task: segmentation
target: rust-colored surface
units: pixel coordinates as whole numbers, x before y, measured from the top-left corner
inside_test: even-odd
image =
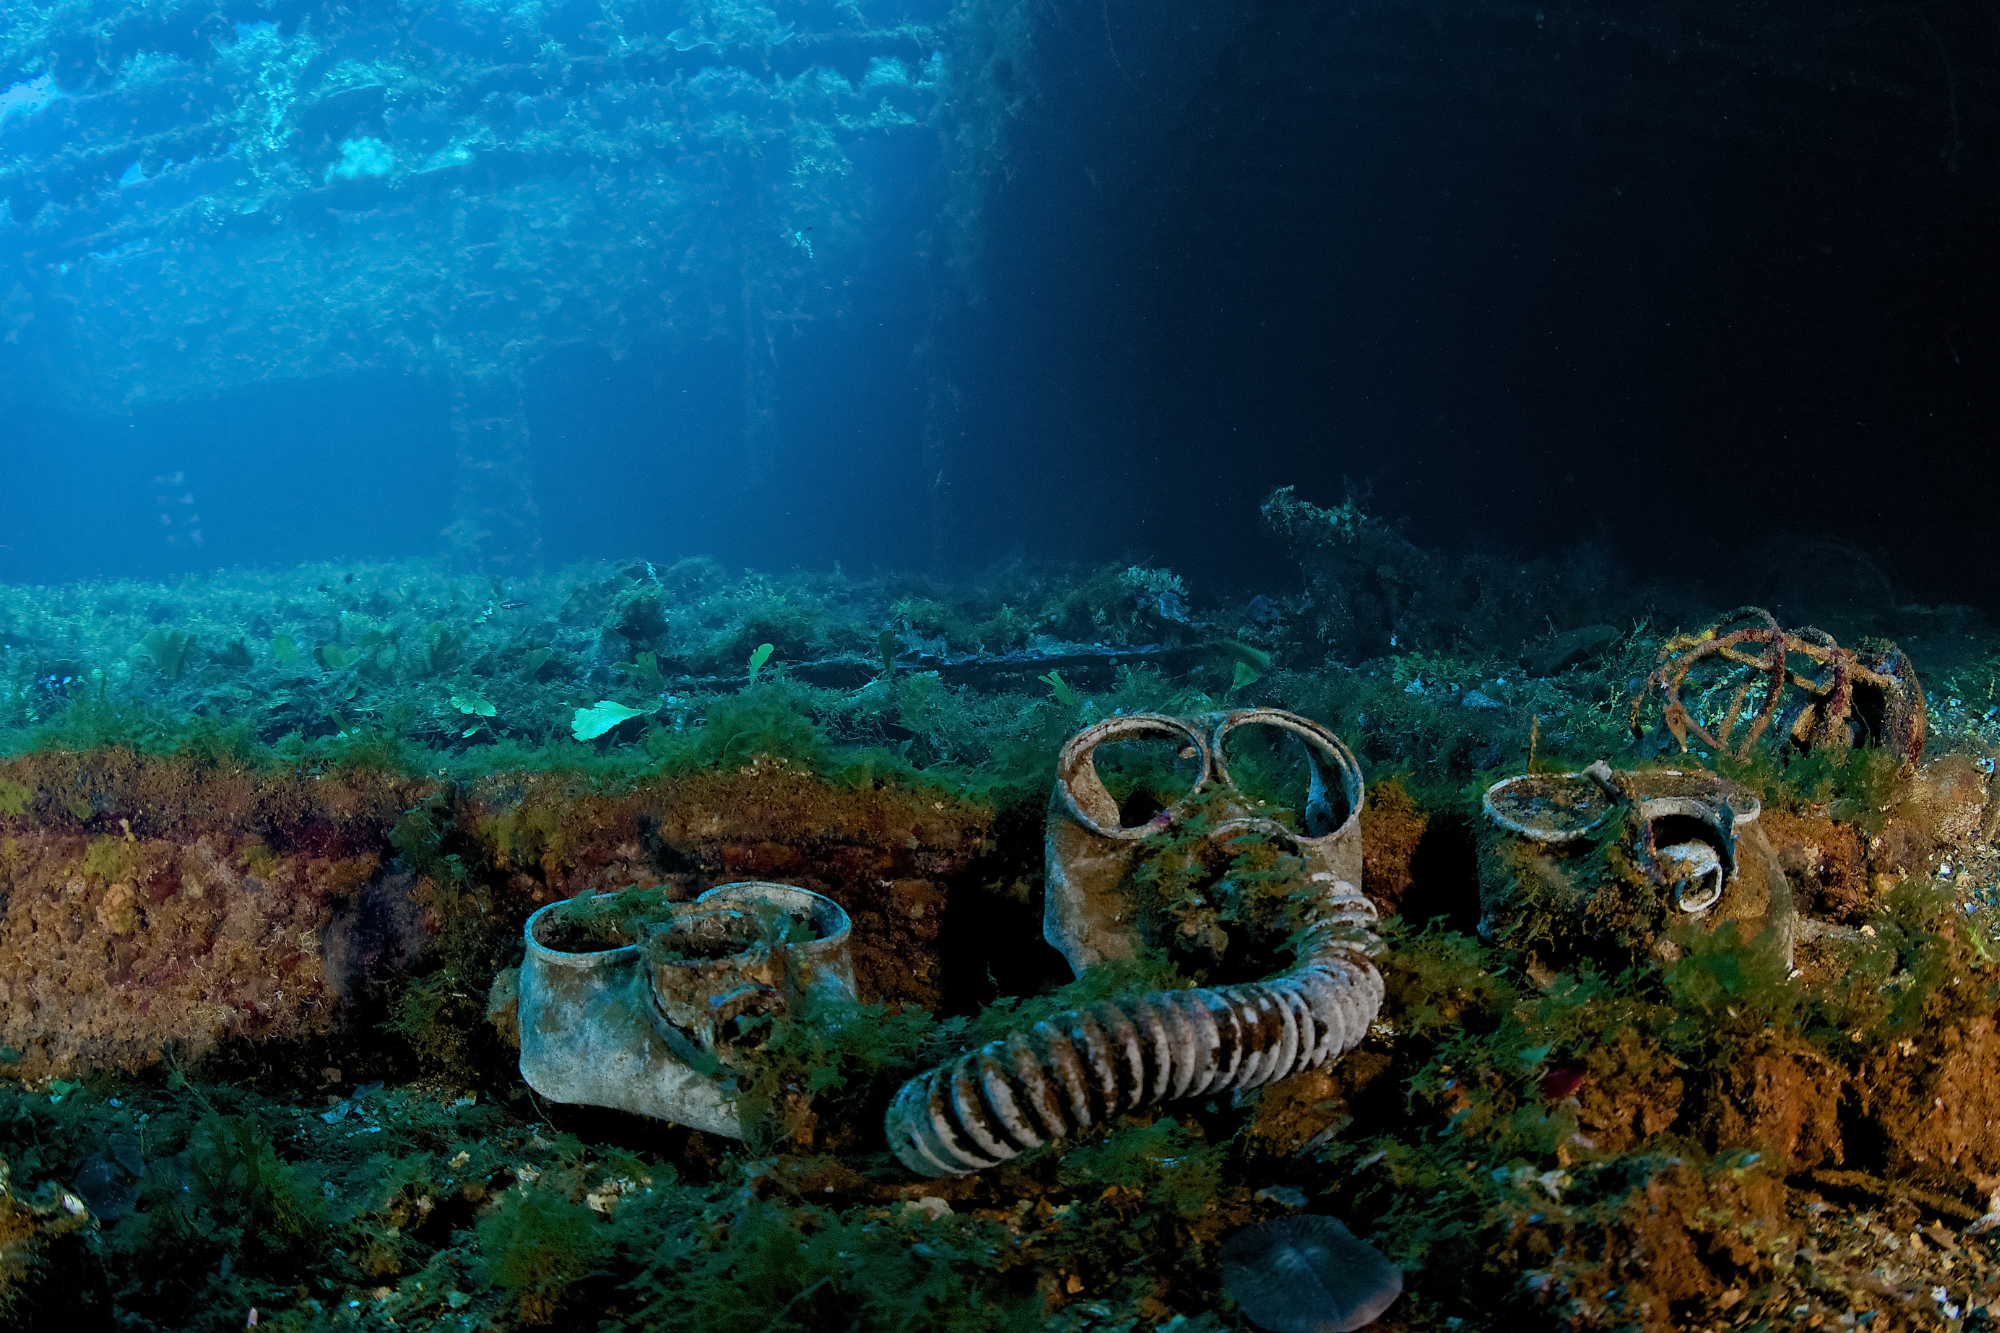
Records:
[[[1851,1093],[1860,1111],[1880,1126],[1891,1174],[1908,1174],[1920,1180],[1968,1184],[1983,1196],[2000,1188],[2000,1095],[2000,1036],[1990,1018],[1946,1025],[1929,1031],[1920,1039],[1895,1047],[1863,1066],[1854,1079]]]
[[[727,880],[770,879],[809,887],[838,899],[853,918],[856,973],[864,997],[934,1006],[940,997],[938,938],[951,880],[983,845],[991,810],[935,792],[835,785],[779,763],[653,779],[606,792],[575,776],[499,774],[463,790],[366,771],[321,774],[258,771],[191,757],[164,759],[108,750],[38,754],[0,762],[0,777],[31,791],[21,814],[0,814],[0,1042],[11,1070],[30,1077],[146,1067],[164,1052],[195,1061],[226,1044],[339,1035],[357,997],[413,967],[446,932],[479,945],[458,955],[487,971],[506,965],[525,915],[554,896],[661,881],[686,898]],[[458,883],[401,861],[389,835],[406,811],[428,809],[440,852],[458,857]]]
[[[1864,640],[1856,649],[1843,648],[1826,632],[1810,626],[1787,632],[1765,608],[1742,606],[1698,633],[1673,636],[1662,645],[1659,665],[1628,705],[1633,734],[1639,735],[1641,710],[1656,687],[1663,697],[1663,723],[1686,752],[1691,732],[1710,750],[1747,758],[1774,722],[1773,734],[1802,750],[1856,746],[1872,740],[1912,769],[1920,758],[1929,730],[1924,693],[1907,655],[1888,641]],[[1713,734],[1700,723],[1680,697],[1696,667],[1721,668],[1737,684],[1726,714]],[[1739,722],[1747,723],[1739,744],[1732,751],[1731,738]],[[1788,690],[1796,694],[1792,705],[1780,714]]]
[[[1673,1127],[1680,1117],[1685,1085],[1678,1071],[1681,1066],[1673,1057],[1632,1030],[1624,1028],[1590,1051],[1582,1071],[1585,1077],[1573,1094],[1579,1103],[1578,1120],[1595,1146],[1608,1153],[1625,1153]]]
[[[200,760],[147,758],[122,750],[26,756],[0,765],[1,776],[33,792],[21,815],[0,815],[0,1044],[20,1054],[10,1065],[26,1076],[140,1068],[169,1051],[179,1059],[200,1059],[226,1040],[314,1037],[332,1031],[342,1002],[371,969],[404,963],[422,948],[406,874],[399,874],[384,857],[387,832],[409,796],[404,785],[376,773],[324,780],[312,775],[255,773]]]
[[[67,1074],[105,1066],[129,1070],[151,1064],[166,1048],[182,1059],[200,1059],[228,1038],[302,1037],[327,1034],[355,977],[387,949],[399,963],[421,950],[407,875],[386,874],[378,853],[336,859],[273,855],[265,845],[204,833],[191,844],[42,833],[0,840],[0,879],[7,887],[6,915],[0,919],[0,1042],[23,1051],[22,1072]],[[364,941],[359,915],[379,902],[389,934]],[[109,875],[90,868],[119,857],[122,871]]]
[[[522,914],[545,901],[636,884],[669,883],[677,899],[690,899],[716,884],[748,879],[774,880],[811,889],[839,901],[853,920],[854,964],[861,998],[936,1007],[941,997],[938,940],[949,885],[982,847],[993,820],[992,809],[930,790],[838,786],[781,763],[767,761],[737,769],[652,780],[620,793],[581,790],[558,775],[500,775],[467,792],[456,822],[492,860],[492,870]]]
[[[1244,1132],[1251,1148],[1275,1160],[1287,1159],[1325,1140],[1353,1119],[1353,1102],[1378,1090],[1376,1086],[1392,1068],[1392,1060],[1386,1051],[1364,1047],[1348,1054],[1341,1061],[1285,1078],[1258,1091],[1256,1114]]]
[[[1923,765],[1903,787],[1897,813],[1918,827],[1929,839],[1946,846],[1963,845],[1980,836],[1984,826],[1990,778],[1971,754],[1944,755]]]
[[[1792,886],[1796,908],[1801,914],[1858,926],[1875,911],[1877,900],[1870,881],[1865,844],[1857,829],[1822,815],[1801,815],[1782,810],[1766,809],[1759,821]]]
[[[1686,1327],[1682,1312],[1694,1307],[1729,1309],[1728,1292],[1742,1292],[1770,1281],[1779,1272],[1771,1239],[1785,1230],[1787,1193],[1783,1179],[1767,1172],[1705,1171],[1669,1158],[1634,1194],[1613,1225],[1585,1230],[1579,1227],[1551,1252],[1499,1256],[1507,1266],[1537,1271],[1531,1280],[1549,1304],[1563,1308],[1575,1326],[1636,1328],[1655,1333]],[[1545,1232],[1529,1232],[1537,1250],[1550,1243]]]
[[[1887,820],[1879,833],[1868,838],[1868,868],[1872,875],[1898,877],[1912,873],[1924,873],[1936,848],[1932,838],[1918,825],[1903,818],[1893,816]]]
[[[279,852],[339,858],[379,847],[401,811],[436,785],[367,769],[328,774],[260,770],[205,756],[153,757],[113,747],[80,752],[40,752],[0,761],[0,778],[23,784],[31,791],[22,815],[0,814],[0,834],[37,829],[55,832],[124,835],[161,838],[185,845],[205,833],[260,840]]]
[[[1718,1146],[1753,1145],[1778,1155],[1786,1171],[1801,1172],[1846,1161],[1838,1113],[1844,1071],[1815,1049],[1797,1040],[1774,1039],[1766,1048],[1743,1048],[1715,1087],[1708,1090],[1702,1120],[1705,1140]]]
[[[1284,1078],[1262,1089],[1258,1095],[1257,1110],[1245,1133],[1255,1148],[1273,1157],[1296,1153],[1345,1118],[1345,1109],[1339,1099],[1339,1086],[1329,1065]]]
[[[1363,891],[1384,915],[1396,913],[1413,882],[1412,863],[1430,820],[1399,778],[1392,777],[1369,787],[1360,822],[1363,854]]]

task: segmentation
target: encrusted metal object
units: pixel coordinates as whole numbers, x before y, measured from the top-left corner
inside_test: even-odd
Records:
[[[1186,718],[1157,714],[1133,714],[1107,719],[1075,735],[1061,750],[1047,825],[1044,937],[1063,954],[1076,975],[1103,959],[1130,957],[1139,945],[1139,906],[1130,878],[1147,838],[1173,825],[1199,796],[1205,798],[1209,815],[1222,814],[1210,836],[1224,842],[1249,832],[1281,838],[1305,861],[1310,873],[1355,886],[1363,882],[1359,816],[1365,789],[1354,754],[1330,731],[1306,717],[1262,707]],[[1297,836],[1262,815],[1258,804],[1235,788],[1225,764],[1224,743],[1231,732],[1247,726],[1269,726],[1297,738],[1305,750],[1310,782]],[[1182,756],[1198,760],[1195,779],[1184,797],[1139,827],[1124,827],[1116,803],[1096,771],[1093,756],[1105,744],[1137,740],[1180,742]]]
[[[1298,966],[1268,981],[1217,988],[1154,992],[1072,1010],[977,1049],[906,1082],[892,1105],[885,1124],[891,1149],[904,1165],[925,1176],[961,1175],[987,1168],[1131,1110],[1173,1099],[1258,1087],[1329,1062],[1357,1046],[1380,1008],[1384,985],[1368,954],[1380,945],[1372,930],[1377,910],[1354,887],[1322,873],[1314,875],[1307,892],[1317,895],[1318,918],[1298,947]]]
[[[593,951],[567,951],[546,942],[564,902],[537,911],[524,926],[526,952],[519,977],[520,1070],[529,1087],[552,1100],[622,1109],[730,1137],[743,1136],[730,1075],[705,1072],[718,1061],[727,1068],[749,1068],[758,1052],[742,1019],[757,1014],[781,1014],[808,993],[854,997],[849,916],[834,900],[794,886],[746,881],[717,887],[689,904],[671,905],[665,919],[640,925],[641,942]]]
[[[1501,835],[1482,860],[1480,934],[1490,941],[1550,952],[1552,957],[1584,952],[1607,931],[1641,951],[1667,958],[1679,955],[1665,933],[1678,920],[1709,932],[1734,921],[1747,940],[1774,926],[1789,964],[1795,920],[1787,879],[1760,826],[1761,803],[1749,791],[1710,773],[1660,769],[1617,773],[1601,761],[1578,773],[1521,775],[1492,784],[1483,803],[1489,824]]]
[[[1307,719],[1273,709],[1248,709],[1194,718],[1144,714],[1111,718],[1074,736],[1061,752],[1048,825],[1045,936],[1079,974],[1099,961],[1129,957],[1144,944],[1141,904],[1131,878],[1153,835],[1170,831],[1199,798],[1205,818],[1199,838],[1228,848],[1254,838],[1282,850],[1300,870],[1285,905],[1298,930],[1295,966],[1266,981],[1128,996],[1061,1014],[940,1065],[902,1086],[885,1126],[892,1150],[909,1169],[930,1176],[969,1174],[1137,1108],[1175,1099],[1257,1087],[1332,1061],[1361,1042],[1381,1005],[1384,984],[1369,955],[1378,949],[1376,908],[1362,895],[1359,819],[1364,792],[1357,762],[1335,735]],[[1310,775],[1299,833],[1286,829],[1230,781],[1223,750],[1229,732],[1251,724],[1275,727],[1303,743]],[[1173,741],[1198,770],[1187,794],[1141,826],[1126,827],[1092,760],[1099,746],[1129,739]]]
[[[1697,634],[1672,637],[1661,648],[1660,663],[1630,704],[1630,722],[1636,736],[1644,703],[1656,687],[1663,697],[1663,722],[1685,751],[1691,734],[1712,751],[1746,759],[1769,727],[1804,751],[1826,746],[1851,747],[1871,740],[1912,767],[1920,757],[1927,734],[1927,705],[1913,665],[1893,642],[1863,640],[1857,649],[1842,648],[1832,636],[1812,626],[1788,632],[1763,608],[1743,606]],[[1699,721],[1681,697],[1697,667],[1716,671],[1698,682],[1709,690],[1733,690],[1713,733]],[[1739,744],[1731,750],[1731,739],[1761,678],[1761,692]],[[1790,670],[1788,658],[1804,659],[1809,671]],[[1780,711],[1788,686],[1797,691],[1793,704]]]
[[[742,1019],[757,1015],[780,1016],[806,993],[852,999],[857,994],[850,952],[851,927],[847,913],[835,901],[801,887],[746,881],[717,887],[676,912],[669,921],[644,923],[640,930],[647,968],[648,1013],[656,1033],[683,1058],[696,1059],[698,1052],[715,1056],[728,1066],[743,1067],[754,1058],[754,1050],[743,1043]]]

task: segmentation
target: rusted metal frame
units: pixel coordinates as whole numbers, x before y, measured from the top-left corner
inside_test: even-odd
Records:
[[[1685,750],[1689,730],[1712,749],[1740,759],[1746,757],[1774,718],[1787,678],[1786,655],[1792,644],[1768,610],[1744,606],[1717,621],[1718,628],[1746,615],[1761,616],[1765,623],[1721,634],[1674,654],[1657,668],[1633,710],[1635,726],[1639,706],[1656,678],[1665,701],[1666,723]],[[1695,719],[1680,698],[1679,685],[1698,662],[1718,654],[1728,660],[1770,674],[1771,682],[1741,747],[1732,751],[1726,742],[1740,717],[1741,695],[1733,702],[1720,740]],[[1748,642],[1769,643],[1770,652],[1754,657],[1738,653],[1737,646]]]
[[[1718,732],[1719,740],[1726,746],[1740,715],[1742,705],[1748,693],[1750,683],[1744,682],[1736,687],[1724,720]]]
[[[1680,697],[1679,686],[1699,661],[1726,650],[1732,644],[1728,640],[1716,638],[1702,641],[1689,647],[1676,650],[1671,643],[1663,649],[1661,663],[1647,680],[1647,693],[1657,683],[1663,697],[1663,721],[1685,750],[1688,744],[1687,734],[1690,727],[1710,748],[1721,748],[1719,744],[1693,716]],[[1635,701],[1633,722],[1635,731],[1639,701]]]
[[[1764,701],[1736,757],[1745,759],[1768,727],[1782,698],[1787,674],[1786,658],[1789,647],[1786,637],[1770,612],[1755,608],[1742,608],[1737,614],[1754,611],[1763,617],[1771,645],[1769,666],[1763,668],[1770,672],[1771,682]]]
[[[1905,682],[1895,676],[1875,671],[1849,656],[1845,661],[1845,671],[1850,680],[1871,684],[1900,699],[1905,696],[1907,690]],[[1822,678],[1811,678],[1794,671],[1791,675],[1791,684],[1822,699],[1834,685]]]
[[[1853,683],[1851,670],[1855,663],[1852,651],[1841,647],[1830,634],[1815,627],[1805,627],[1795,632],[1803,655],[1822,664],[1826,671],[1808,689],[1817,702],[1801,714],[1798,725],[1806,729],[1802,737],[1795,725],[1794,736],[1809,746],[1816,746],[1831,740],[1835,728],[1843,723],[1851,712]]]
[[[1856,683],[1866,683],[1883,691],[1897,709],[1922,708],[1921,687],[1893,669],[1877,670],[1859,650],[1842,647],[1831,635],[1815,627],[1785,632],[1766,609],[1742,607],[1722,618],[1700,635],[1677,635],[1661,646],[1659,664],[1630,703],[1628,722],[1635,736],[1642,735],[1641,714],[1655,687],[1662,692],[1665,725],[1686,751],[1690,734],[1714,750],[1745,759],[1775,718],[1787,684],[1813,698],[1790,730],[1795,741],[1809,746],[1830,742],[1836,728],[1851,720]],[[1770,676],[1770,685],[1755,720],[1739,746],[1732,747],[1752,685],[1738,682],[1717,735],[1700,724],[1681,695],[1688,677],[1704,661],[1718,657],[1732,665]],[[1816,676],[1790,669],[1787,656],[1795,653],[1820,668]],[[1703,699],[1729,684],[1728,674],[1701,689]],[[1748,617],[1763,623],[1727,628]],[[1766,652],[1747,651],[1751,645],[1768,645]]]
[[[1852,715],[1854,687],[1857,681],[1873,685],[1899,703],[1907,703],[1906,684],[1899,678],[1863,665],[1856,650],[1840,647],[1829,635],[1814,627],[1799,631],[1802,654],[1827,668],[1821,676],[1811,680],[1795,675],[1794,684],[1816,698],[1805,742],[1812,745],[1831,741],[1836,728],[1845,724]]]
[[[1752,655],[1742,652],[1736,645],[1747,642],[1772,643],[1768,629],[1752,627],[1715,641],[1716,651],[1730,662],[1763,673],[1771,673],[1774,663],[1773,652]],[[1748,695],[1750,683],[1746,681],[1737,686],[1723,723],[1717,734],[1720,748],[1728,752],[1728,743],[1740,718],[1743,703]],[[1746,745],[1752,744],[1764,727],[1756,725]],[[1771,709],[1771,701],[1768,694],[1762,710]]]

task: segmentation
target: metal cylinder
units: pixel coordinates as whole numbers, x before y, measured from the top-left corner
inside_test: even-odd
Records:
[[[730,1066],[748,1062],[743,1020],[756,1015],[781,1016],[806,994],[853,999],[856,993],[851,956],[851,921],[842,906],[821,894],[792,886],[762,882],[743,882],[714,888],[667,920],[641,927],[647,967],[648,1013],[657,1034],[687,1060],[706,1052]]]
[[[1207,738],[1195,722],[1158,714],[1133,714],[1107,719],[1073,736],[1060,753],[1045,834],[1046,885],[1043,934],[1050,945],[1061,951],[1076,975],[1102,959],[1130,957],[1136,942],[1137,905],[1126,886],[1144,840],[1180,815],[1213,772]],[[1118,807],[1094,767],[1095,752],[1106,743],[1159,739],[1182,744],[1181,755],[1198,759],[1197,775],[1188,792],[1146,825],[1123,827]]]

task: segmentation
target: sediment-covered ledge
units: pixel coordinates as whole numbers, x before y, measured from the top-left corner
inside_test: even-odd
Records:
[[[726,879],[781,878],[833,896],[854,916],[857,979],[864,997],[936,1007],[940,995],[938,938],[950,885],[984,846],[993,812],[942,790],[837,783],[779,761],[614,782],[566,772],[499,772],[461,781],[354,766],[311,768],[240,763],[210,754],[152,755],[114,747],[34,753],[0,761],[0,1070],[29,1079],[139,1070],[163,1058],[197,1062],[232,1044],[325,1041],[350,1032],[354,1014],[416,974],[451,966],[478,989],[518,951],[519,926],[531,910],[556,899],[647,883],[686,900]]]

